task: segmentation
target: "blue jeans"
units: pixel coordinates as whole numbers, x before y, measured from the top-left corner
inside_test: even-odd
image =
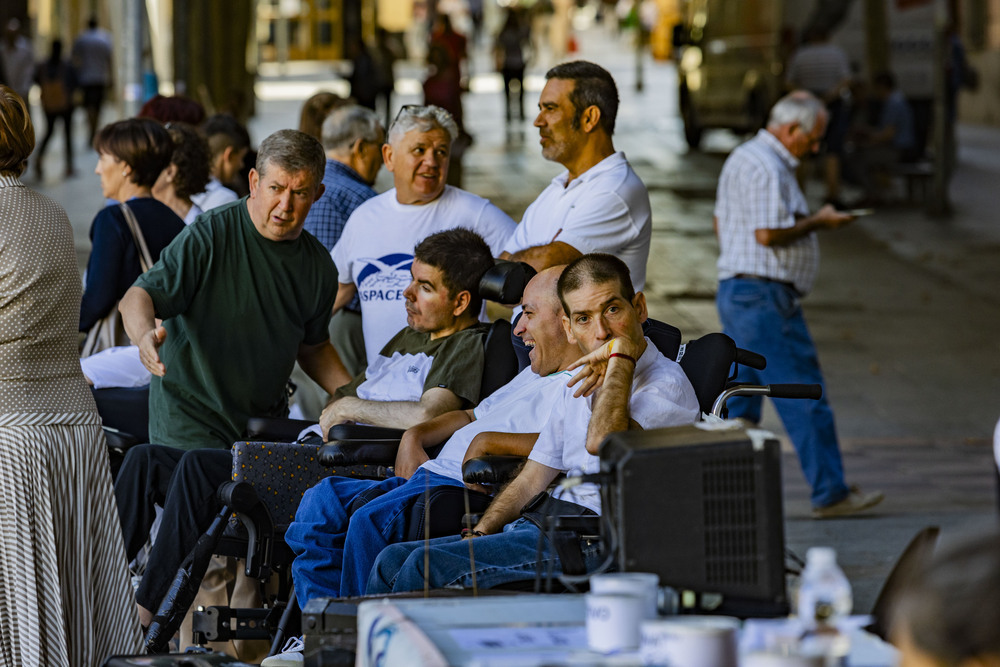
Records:
[[[824,383],[818,358],[801,309],[797,292],[789,286],[769,281],[733,278],[721,281],[717,295],[717,305],[724,332],[732,338],[738,346],[764,355],[768,361],[763,372],[741,366],[737,381],[759,384],[780,383]],[[811,500],[814,507],[824,507],[838,502],[848,495],[832,411],[827,400],[825,386],[821,400],[793,399],[774,399],[773,403],[797,452],[804,475],[812,489]],[[730,416],[759,422],[761,414],[761,397],[736,397],[728,402]]]
[[[295,520],[286,531],[285,540],[296,555],[292,568],[296,595],[302,608],[308,600],[319,597],[345,597],[363,594],[371,568],[381,550],[391,544],[402,542],[405,536],[407,513],[413,502],[429,488],[444,486],[461,486],[460,482],[421,468],[408,480],[397,477],[379,481],[339,477],[326,478],[305,493],[296,513]],[[377,487],[384,492],[348,516],[347,509],[358,494]]]
[[[547,539],[542,539],[541,552],[538,551],[540,530],[532,523],[522,518],[505,526],[502,533],[465,540],[458,536],[443,537],[424,542],[406,542],[386,547],[375,562],[368,580],[366,593],[371,595],[420,590],[424,589],[425,553],[427,557],[429,588],[472,587],[472,569],[470,565],[470,545],[474,556],[477,586],[486,589],[510,582],[533,579],[540,563],[544,574],[551,565],[557,575],[561,569],[559,558]],[[600,563],[602,557],[596,544],[583,549],[584,562],[589,572]]]

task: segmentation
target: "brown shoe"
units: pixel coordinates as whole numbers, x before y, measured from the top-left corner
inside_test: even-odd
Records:
[[[884,494],[879,491],[864,493],[856,486],[852,485],[849,489],[849,495],[840,501],[826,507],[813,507],[812,512],[812,517],[818,519],[840,517],[852,515],[868,509],[877,505],[884,499]]]

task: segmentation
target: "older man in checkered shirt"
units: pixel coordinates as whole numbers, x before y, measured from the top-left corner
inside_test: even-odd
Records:
[[[779,100],[771,110],[767,127],[729,155],[720,176],[715,213],[715,229],[720,242],[718,308],[724,331],[742,347],[764,354],[768,362],[765,371],[741,368],[739,380],[756,383],[793,382],[824,384],[816,352],[798,300],[812,288],[818,269],[819,249],[815,231],[842,227],[854,218],[827,205],[812,215],[794,176],[799,159],[816,150],[827,126],[827,111],[814,95],[799,90]],[[825,395],[820,401],[781,399],[773,401],[795,448],[811,491],[814,518],[850,515],[874,506],[884,498],[880,492],[863,494],[858,488],[846,485],[833,416]],[[761,396],[730,400],[730,415],[758,422],[761,414]]]

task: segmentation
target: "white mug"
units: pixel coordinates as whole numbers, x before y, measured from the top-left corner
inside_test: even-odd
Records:
[[[591,650],[606,654],[622,651],[632,651],[638,648],[640,624],[643,619],[644,599],[640,597],[620,594],[604,594],[588,593],[586,597],[586,626],[588,646]]]
[[[654,573],[623,572],[596,574],[590,578],[590,592],[598,594],[622,594],[635,596],[643,598],[644,602],[643,619],[653,619],[657,618],[659,576]]]
[[[640,655],[643,665],[665,665],[671,667],[737,667],[737,633],[740,622],[734,618],[715,616],[678,616],[643,622],[641,626]]]

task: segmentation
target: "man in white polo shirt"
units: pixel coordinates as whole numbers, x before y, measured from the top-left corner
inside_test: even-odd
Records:
[[[382,148],[386,169],[393,174],[394,188],[363,203],[352,214],[331,254],[339,272],[340,284],[334,307],[335,313],[348,304],[356,293],[360,298],[363,331],[368,364],[375,362],[379,352],[394,334],[406,325],[403,291],[409,283],[414,246],[430,234],[457,227],[465,227],[480,234],[495,255],[499,254],[514,228],[514,222],[498,208],[485,199],[446,184],[451,145],[459,130],[450,114],[439,107],[409,105],[402,108],[389,130],[387,142]]]
[[[635,290],[641,291],[644,287],[651,232],[651,211],[647,190],[622,153],[615,151],[612,138],[619,102],[617,88],[611,75],[598,65],[583,60],[553,66],[546,74],[547,81],[539,100],[539,112],[534,124],[539,130],[543,157],[564,166],[567,170],[558,175],[528,208],[516,230],[504,247],[502,258],[526,262],[537,270],[571,261],[581,254],[603,252],[619,256],[629,268]]]

